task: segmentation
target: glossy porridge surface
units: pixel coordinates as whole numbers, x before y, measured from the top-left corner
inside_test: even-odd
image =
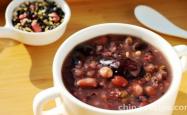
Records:
[[[108,35],[100,36],[87,41],[80,44],[75,47],[66,58],[62,69],[62,73],[64,84],[71,94],[80,100],[90,105],[101,108],[105,109],[118,110],[122,106],[126,107],[122,109],[133,109],[139,107],[141,107],[153,102],[162,96],[167,90],[170,84],[171,78],[170,68],[166,60],[160,51],[159,52],[156,48],[149,44],[136,37],[125,35],[120,35],[110,34]]]

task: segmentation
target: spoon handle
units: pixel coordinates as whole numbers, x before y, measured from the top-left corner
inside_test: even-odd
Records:
[[[8,27],[0,27],[0,39],[3,38],[7,38],[16,39],[16,33],[14,32],[15,31]]]
[[[187,31],[184,30],[175,25],[165,17],[161,14],[152,8],[144,5],[140,5],[136,7],[134,12],[136,17],[138,20],[139,21],[146,26],[151,29],[164,34],[168,34],[169,35],[178,37],[187,39]]]

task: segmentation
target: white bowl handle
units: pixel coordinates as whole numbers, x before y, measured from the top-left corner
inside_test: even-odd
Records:
[[[17,37],[18,37],[15,31],[11,28],[7,26],[2,27],[1,25],[0,27],[0,38],[9,38],[17,40],[16,36]]]
[[[42,91],[35,96],[33,104],[33,109],[34,115],[65,115],[66,113],[65,114],[65,109],[63,108],[63,104],[61,107],[59,106],[49,110],[45,111],[41,110],[43,109],[43,104],[48,101],[51,100],[53,100],[60,97],[60,92],[57,88],[53,87]]]
[[[185,71],[187,70],[187,45],[176,45],[178,46],[174,46],[174,48],[178,55],[181,61],[182,67],[184,72]]]

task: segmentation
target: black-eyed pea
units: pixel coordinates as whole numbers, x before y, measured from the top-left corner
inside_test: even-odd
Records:
[[[130,36],[126,38],[125,43],[129,45],[132,45],[133,44],[133,40]]]
[[[107,67],[104,67],[100,68],[99,73],[101,77],[106,78],[111,78],[113,76],[113,72],[111,68],[106,66]]]
[[[130,52],[126,52],[125,55],[126,57],[130,57]]]
[[[133,54],[137,57],[141,56],[142,52],[139,50],[137,51]]]

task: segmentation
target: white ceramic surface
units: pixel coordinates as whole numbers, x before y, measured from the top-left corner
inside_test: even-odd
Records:
[[[178,37],[187,39],[187,31],[180,28],[174,24],[161,14],[152,8],[148,6],[143,5],[139,5],[135,8],[134,13],[135,15],[139,22],[140,22],[149,28],[161,33],[169,35]]]
[[[160,36],[156,34],[149,30],[133,25],[128,24],[112,23],[107,23],[105,24],[101,24],[92,26],[79,31],[71,36],[61,45],[56,54],[54,59],[53,68],[53,75],[54,87],[45,90],[36,95],[33,103],[33,107],[34,115],[66,115],[66,113],[69,115],[172,115],[172,108],[175,102],[181,79],[182,73],[185,69],[187,64],[187,56],[182,53],[183,51],[187,52],[187,46],[183,45],[173,47],[165,40]],[[61,73],[61,69],[65,58],[72,49],[78,44],[94,37],[106,34],[112,34],[110,33],[117,34],[127,34],[131,35],[136,36],[146,41],[154,46],[160,50],[164,55],[167,59],[169,64],[171,65],[172,75],[172,80],[171,85],[167,92],[161,98],[154,102],[146,106],[139,108],[131,110],[119,110],[121,111],[113,110],[106,110],[94,107],[84,103],[80,101],[70,94],[65,87],[62,80]],[[42,106],[44,102],[50,99],[55,99],[60,97],[57,107],[51,110],[47,111],[42,111]],[[162,108],[166,107],[166,109]]]
[[[70,19],[71,14],[70,9],[66,2],[63,0],[54,0],[57,4],[58,6],[62,8],[62,9],[65,13],[64,21],[56,28],[52,30],[45,32],[27,32],[14,28],[14,26],[12,24],[12,18],[13,10],[18,6],[25,1],[36,1],[34,0],[12,0],[12,1],[8,6],[6,10],[5,16],[6,22],[5,26],[4,27],[0,27],[0,38],[8,38],[16,40],[25,44],[36,46],[41,45],[46,45],[54,42],[60,38],[61,36],[65,31],[67,25]]]

